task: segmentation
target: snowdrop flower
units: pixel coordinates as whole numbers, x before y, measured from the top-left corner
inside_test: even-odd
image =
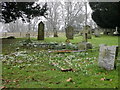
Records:
[[[27,64],[29,66],[32,64]]]

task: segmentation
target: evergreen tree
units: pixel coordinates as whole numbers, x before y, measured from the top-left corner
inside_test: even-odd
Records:
[[[92,15],[92,19],[96,22],[97,25],[102,28],[113,29],[114,28],[115,30],[115,27],[119,27],[120,29],[120,2],[89,2],[90,6],[93,11]]]
[[[34,2],[3,2],[1,3],[2,9],[2,17],[1,22],[7,23],[17,20],[20,16],[24,22],[24,17],[25,15],[27,19],[28,17],[28,23],[29,21],[29,20],[33,18],[33,17],[40,16],[44,16],[46,14],[47,8],[47,3],[45,3],[41,8],[39,4],[36,4],[34,7]]]

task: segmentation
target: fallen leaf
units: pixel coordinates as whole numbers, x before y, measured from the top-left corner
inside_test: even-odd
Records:
[[[65,81],[69,82],[72,82],[72,78],[70,78]]]
[[[106,79],[104,78],[99,79],[102,81],[103,81]]]
[[[112,79],[101,78],[100,80],[103,81],[112,81]]]
[[[57,69],[51,69],[53,71]]]
[[[65,69],[61,68],[62,73],[63,72],[74,71],[74,70],[70,68],[71,69]]]
[[[3,86],[1,87],[0,88],[1,89],[3,89],[7,87]]]

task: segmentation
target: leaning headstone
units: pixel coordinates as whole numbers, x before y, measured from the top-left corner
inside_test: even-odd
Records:
[[[44,40],[44,23],[41,21],[38,26],[38,40]]]
[[[74,34],[74,30],[72,26],[68,26],[65,30],[66,31],[66,35],[67,39],[73,39]]]
[[[98,29],[95,29],[94,33],[95,37],[100,37],[100,33]]]
[[[105,68],[107,70],[113,70],[115,66],[115,60],[117,52],[117,46],[112,46],[100,45],[100,49],[98,63],[99,67]]]

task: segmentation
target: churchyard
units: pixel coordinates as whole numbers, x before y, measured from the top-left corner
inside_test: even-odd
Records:
[[[82,41],[83,37],[81,36],[76,37],[75,36],[73,40],[70,40],[71,46],[67,46],[63,49],[59,47],[63,47],[66,43],[66,38],[65,36],[59,37],[47,37],[42,40],[38,41],[35,37],[30,39],[32,44],[28,44],[26,40],[28,40],[26,38],[6,39],[2,39],[2,53],[0,57],[2,60],[2,88],[118,88],[118,78],[119,80],[118,73],[118,68],[120,64],[119,57],[120,59],[119,55],[117,56],[116,61],[115,68],[111,70],[107,70],[103,68],[99,67],[98,63],[100,48],[99,44],[107,44],[108,46],[117,45],[118,45],[118,36],[109,36],[101,35],[103,36],[99,37],[92,36],[92,39],[88,39],[87,41],[91,43],[93,48],[88,50],[79,52],[75,49],[76,52],[71,52],[75,50],[72,49],[79,44],[78,43]],[[50,44],[48,45],[54,44],[52,45],[56,44],[57,47],[53,46],[52,48],[45,48],[44,44]],[[41,43],[43,47],[41,49]],[[62,50],[64,51],[59,51]]]
[[[87,89],[89,88],[116,89],[120,88],[119,86],[120,56],[119,40],[120,32],[120,23],[119,12],[120,2],[116,3],[117,2],[102,2],[102,3],[98,0],[95,3],[90,0],[81,0],[81,2],[73,0],[62,1],[56,2],[57,1],[50,2],[37,0],[33,2],[19,2],[12,0],[15,2],[1,2],[1,10],[0,31],[4,34],[0,35],[0,70],[0,89],[15,89],[21,88],[25,89],[36,88],[40,89],[42,88],[46,89],[59,88],[59,89],[64,88],[69,88],[73,89],[77,88],[79,89],[83,88]]]

